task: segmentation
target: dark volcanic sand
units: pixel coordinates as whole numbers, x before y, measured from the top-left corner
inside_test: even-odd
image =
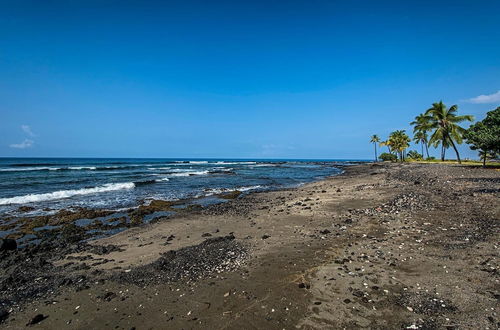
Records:
[[[36,248],[1,252],[0,295],[0,327],[15,329],[28,327],[46,329],[294,329],[357,328],[394,329],[496,329],[500,326],[499,305],[500,289],[498,267],[500,174],[498,170],[435,164],[375,164],[349,167],[344,175],[291,190],[251,194],[220,205],[215,205],[143,227],[133,228],[109,238],[96,241],[90,245],[66,241],[48,242]]]

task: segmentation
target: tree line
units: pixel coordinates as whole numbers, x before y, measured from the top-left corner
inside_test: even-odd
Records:
[[[474,117],[470,115],[458,115],[458,105],[453,105],[449,108],[441,101],[433,104],[431,108],[420,114],[409,124],[413,126],[413,139],[403,130],[397,130],[391,133],[385,142],[381,140],[378,135],[372,135],[370,142],[374,144],[375,162],[379,159],[385,161],[404,161],[408,159],[423,160],[425,151],[427,161],[435,159],[429,155],[428,147],[440,148],[440,154],[441,162],[445,160],[447,148],[453,148],[457,161],[461,164],[461,159],[457,146],[465,141],[472,150],[478,150],[484,166],[487,159],[497,158],[500,153],[500,107],[488,112],[485,119],[472,125],[467,129],[461,127],[460,123],[474,121]],[[421,154],[414,150],[406,152],[412,141],[421,146]],[[377,147],[387,147],[387,152],[383,152],[379,157],[377,153]]]

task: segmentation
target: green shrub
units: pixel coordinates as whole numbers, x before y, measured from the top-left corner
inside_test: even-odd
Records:
[[[412,150],[408,152],[407,155],[408,158],[414,160],[422,160],[423,158],[423,156],[421,154],[414,150]]]
[[[397,156],[395,154],[389,153],[382,153],[379,157],[379,159],[383,161],[387,161],[396,162],[397,160]]]

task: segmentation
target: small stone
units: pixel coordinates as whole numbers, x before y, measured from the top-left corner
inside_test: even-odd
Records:
[[[362,291],[358,290],[355,290],[351,293],[355,296],[358,297],[362,297],[364,295]]]
[[[42,314],[36,314],[27,324],[27,326],[32,325],[38,324],[39,323],[48,317]]]

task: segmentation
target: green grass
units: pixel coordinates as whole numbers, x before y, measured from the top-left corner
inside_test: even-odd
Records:
[[[445,160],[444,162],[440,160],[436,159],[434,160],[408,160],[407,162],[421,163],[423,164],[440,163],[453,164],[457,164],[459,163],[455,160]],[[461,165],[470,166],[481,166],[482,168],[483,164],[482,161],[472,160],[462,160],[462,161]],[[491,168],[500,169],[500,163],[498,162],[488,162],[487,160],[486,165],[487,168]]]

